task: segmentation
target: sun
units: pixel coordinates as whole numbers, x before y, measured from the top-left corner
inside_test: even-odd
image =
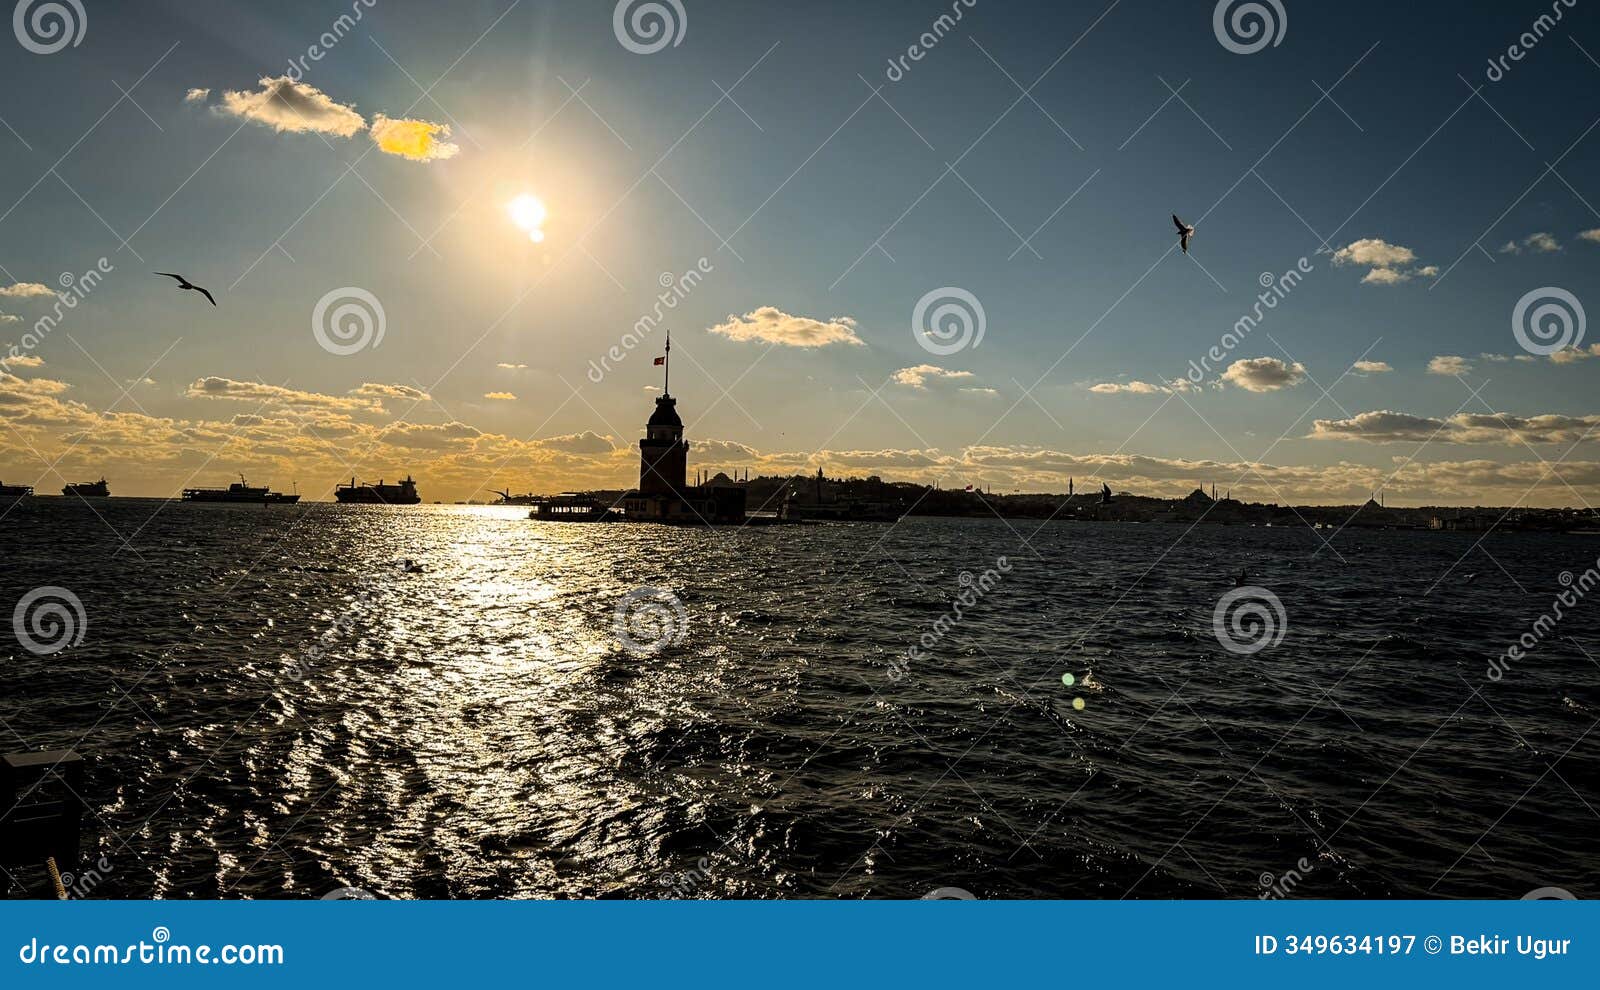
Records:
[[[541,242],[545,239],[545,233],[541,228],[547,217],[547,208],[539,198],[531,194],[524,193],[517,196],[506,205],[507,213],[512,222],[519,228],[526,232],[531,240],[536,243]]]

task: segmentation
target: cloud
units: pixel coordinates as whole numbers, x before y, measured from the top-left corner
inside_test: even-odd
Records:
[[[1277,358],[1263,357],[1251,359],[1244,359],[1233,362],[1220,377],[1224,381],[1248,391],[1260,393],[1274,391],[1295,386],[1306,378],[1306,369],[1299,363],[1290,364]]]
[[[408,401],[414,403],[426,401],[431,397],[424,391],[407,385],[366,383],[341,396],[299,390],[257,382],[247,382],[214,376],[199,379],[188,386],[184,395],[189,398],[246,401],[280,409],[383,413],[385,400]]]
[[[917,389],[925,389],[929,380],[961,380],[975,378],[971,371],[951,371],[928,363],[901,369],[894,373],[893,378],[894,383]]]
[[[1600,344],[1591,344],[1588,348],[1570,347],[1550,354],[1550,360],[1555,363],[1560,364],[1574,363],[1596,357],[1600,357]]]
[[[855,331],[856,321],[849,317],[834,317],[825,322],[809,318],[789,315],[774,307],[766,306],[754,310],[741,317],[730,315],[726,322],[709,328],[709,332],[723,335],[737,341],[749,341],[756,340],[793,347],[812,348],[838,343],[864,346]]]
[[[528,365],[520,363],[508,363],[502,362],[497,364],[497,368],[508,370],[523,370],[528,368]]]
[[[1527,250],[1536,253],[1552,253],[1560,250],[1561,246],[1554,236],[1547,232],[1535,232],[1524,238],[1520,243],[1514,240],[1507,242],[1498,249],[1498,253],[1507,254],[1520,254]]]
[[[450,126],[417,119],[392,119],[380,113],[374,116],[371,127],[371,137],[382,152],[402,157],[412,161],[427,162],[452,158],[460,152],[459,146],[440,139],[450,137]]]
[[[36,283],[19,282],[8,286],[0,287],[0,297],[7,298],[31,298],[50,297],[56,295],[55,290],[44,284]]]
[[[1595,228],[1582,231],[1577,235],[1581,239],[1593,243],[1600,244],[1600,228]]]
[[[1353,367],[1354,372],[1364,375],[1388,373],[1394,370],[1387,362],[1367,360],[1356,361]]]
[[[1524,417],[1501,414],[1461,413],[1442,419],[1382,410],[1362,413],[1348,419],[1315,421],[1310,439],[1342,439],[1381,443],[1438,441],[1459,444],[1575,443],[1584,439],[1600,439],[1592,434],[1600,425],[1600,416],[1571,416],[1552,414]]]
[[[209,98],[210,92],[210,88],[205,88],[195,87],[188,90],[184,97],[184,101],[190,103],[203,103]]]
[[[23,318],[10,314],[0,313],[0,324],[5,324],[21,322]]]
[[[389,399],[408,400],[416,402],[431,400],[431,395],[419,388],[405,385],[390,384],[365,383],[348,393],[353,396],[380,400]]]
[[[262,78],[259,82],[262,90],[249,92],[229,90],[224,92],[217,111],[265,125],[280,133],[324,133],[347,138],[365,129],[366,124],[363,118],[353,107],[340,104],[315,87],[281,76]]]
[[[550,437],[534,441],[538,447],[579,455],[610,454],[617,448],[611,437],[599,435],[591,431],[585,431],[580,433]],[[706,442],[702,440],[695,445],[704,457]]]
[[[0,357],[0,368],[12,368],[16,367],[31,368],[41,367],[45,363],[42,358],[36,355],[23,354],[15,357]]]
[[[1136,380],[1123,383],[1110,382],[1093,384],[1089,389],[1092,394],[1168,394],[1173,391],[1172,387]]]
[[[1361,280],[1363,284],[1390,285],[1403,283],[1414,277],[1434,277],[1440,272],[1437,266],[1406,267],[1416,263],[1417,257],[1412,249],[1375,238],[1366,238],[1355,241],[1332,253],[1332,263],[1337,266],[1351,265],[1370,269]]]
[[[516,400],[517,396],[511,392],[503,391],[493,391],[484,393],[483,397],[490,400],[505,401],[512,401]]]
[[[1454,355],[1440,355],[1431,359],[1427,368],[1428,373],[1437,375],[1456,376],[1467,374],[1474,370],[1471,362],[1465,357]]]

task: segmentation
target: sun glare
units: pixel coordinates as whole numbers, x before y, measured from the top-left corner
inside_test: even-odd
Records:
[[[547,210],[544,203],[534,195],[524,193],[514,198],[507,206],[507,213],[514,224],[527,233],[530,239],[535,243],[544,241],[545,236],[542,226],[547,216]]]

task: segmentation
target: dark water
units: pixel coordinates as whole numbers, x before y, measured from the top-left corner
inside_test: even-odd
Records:
[[[83,602],[82,643],[54,655],[35,655],[0,625],[0,729],[7,749],[75,747],[90,758],[86,850],[110,866],[93,897],[319,897],[348,886],[392,897],[916,897],[950,886],[984,897],[1257,897],[1268,883],[1294,897],[1511,897],[1548,885],[1600,896],[1600,664],[1600,601],[1581,603],[1498,684],[1485,680],[1486,664],[1551,608],[1561,574],[1595,566],[1600,537],[1448,534],[1344,531],[1326,551],[1311,530],[1113,525],[914,519],[899,524],[708,530],[533,523],[513,509],[189,506],[120,499],[96,506],[40,498],[0,520],[0,619],[37,586],[65,587]],[[1213,631],[1212,611],[1240,566],[1284,603],[1283,641],[1250,656],[1224,651]],[[614,631],[617,604],[642,585],[674,591],[687,619],[663,613],[683,638],[650,655],[629,651]],[[1003,555],[1010,567],[919,660],[905,652],[949,612],[953,597]],[[425,573],[403,573],[398,558],[421,560]]]

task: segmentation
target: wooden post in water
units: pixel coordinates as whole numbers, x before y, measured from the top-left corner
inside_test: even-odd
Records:
[[[21,867],[36,877],[40,864],[54,864],[53,879],[62,871],[77,873],[83,804],[78,796],[84,789],[84,761],[80,755],[70,750],[0,754],[0,809],[9,812],[0,826],[0,865],[15,876]],[[0,895],[11,896],[8,880],[0,874]],[[51,894],[60,895],[59,880],[52,883]],[[27,897],[28,890],[17,892]]]

